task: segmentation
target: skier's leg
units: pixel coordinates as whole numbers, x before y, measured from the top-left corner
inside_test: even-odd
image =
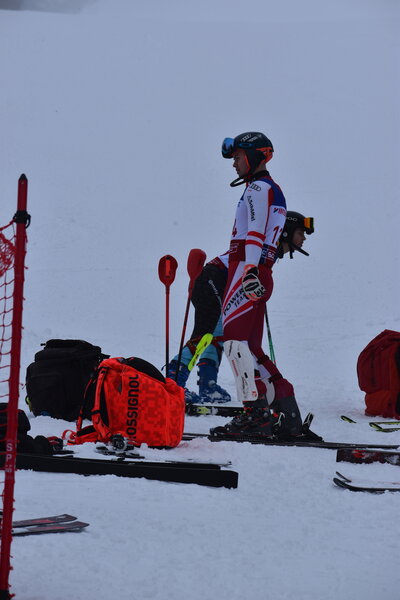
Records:
[[[201,403],[214,402],[221,403],[230,401],[231,397],[227,391],[217,384],[218,371],[221,360],[222,351],[220,346],[221,342],[213,343],[209,345],[202,355],[198,363],[198,370],[199,400]],[[221,316],[213,333],[214,338],[222,338],[222,319]]]

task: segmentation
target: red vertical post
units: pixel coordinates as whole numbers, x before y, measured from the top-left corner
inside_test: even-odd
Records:
[[[178,264],[175,258],[169,254],[160,259],[158,269],[160,281],[165,284],[166,298],[166,376],[169,377],[169,309],[170,287],[174,280]]]
[[[14,271],[13,305],[11,331],[11,353],[9,383],[9,398],[7,414],[6,450],[4,470],[3,510],[2,521],[0,568],[0,600],[6,600],[11,597],[9,589],[10,554],[12,535],[12,523],[17,442],[19,384],[22,326],[23,293],[26,246],[26,228],[29,223],[29,216],[27,212],[27,198],[28,180],[23,173],[18,180],[18,195],[17,212],[13,218],[16,225]]]

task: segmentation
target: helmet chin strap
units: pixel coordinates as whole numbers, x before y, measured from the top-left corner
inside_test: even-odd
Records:
[[[247,182],[246,178],[242,177],[238,177],[237,179],[233,180],[230,184],[231,187],[235,187],[243,184]]]
[[[254,180],[260,177],[265,176],[270,176],[270,174],[267,169],[263,169],[252,174],[251,169],[250,169],[246,175],[244,176],[239,177],[230,183],[231,188],[232,187],[236,187],[245,183],[249,183]]]
[[[290,258],[293,258],[293,254],[294,250],[295,250],[301,253],[306,256],[309,256],[309,253],[308,253],[299,246],[295,244],[292,242],[291,241],[289,245],[290,253]]]

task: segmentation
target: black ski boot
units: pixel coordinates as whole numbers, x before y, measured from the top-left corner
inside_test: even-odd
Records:
[[[277,415],[282,414],[284,418],[281,421],[281,425],[279,431],[279,439],[290,439],[297,436],[302,435],[302,421],[299,408],[296,401],[292,384],[280,376],[271,377],[269,381],[273,383],[275,391],[275,397],[271,405],[271,410]]]
[[[235,417],[226,425],[210,429],[210,436],[219,437],[223,439],[254,440],[274,439],[274,421],[266,402],[266,398],[264,396],[253,402],[244,402],[244,413]]]

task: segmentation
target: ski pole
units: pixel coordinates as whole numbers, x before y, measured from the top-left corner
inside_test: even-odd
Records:
[[[160,259],[158,267],[158,272],[160,281],[165,285],[166,299],[166,375],[168,378],[169,358],[169,290],[170,286],[173,282],[175,278],[176,271],[178,264],[176,260],[173,256],[169,255],[165,255]]]
[[[189,252],[187,264],[187,269],[190,279],[188,291],[188,295],[181,338],[177,363],[176,375],[175,376],[175,381],[177,381],[178,377],[186,329],[192,293],[195,281],[200,274],[204,265],[206,259],[206,255],[204,251],[200,249],[193,249]]]
[[[265,318],[267,330],[269,345],[270,353],[270,357],[273,363],[276,364],[276,362],[272,338],[268,317],[267,306],[265,306]]]

